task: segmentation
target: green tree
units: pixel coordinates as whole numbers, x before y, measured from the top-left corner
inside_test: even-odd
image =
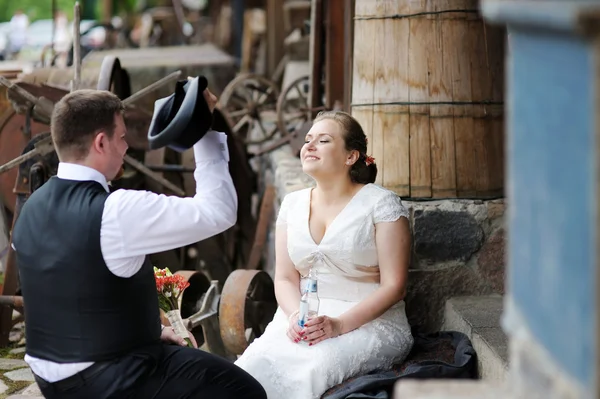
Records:
[[[48,19],[52,18],[52,0],[0,0],[0,22],[9,21],[16,10],[20,9],[29,16],[30,21],[41,19]],[[80,0],[80,5],[82,9],[82,19],[95,19],[99,18],[103,0]],[[132,12],[136,7],[138,0],[113,0],[113,14]],[[65,12],[70,21],[73,19],[73,13],[76,0],[56,0],[57,9]]]

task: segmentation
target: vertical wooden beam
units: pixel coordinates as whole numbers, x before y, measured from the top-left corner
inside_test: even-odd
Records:
[[[284,53],[284,38],[285,34],[284,29],[284,23],[283,0],[267,0],[267,74],[272,75],[275,71],[278,64],[282,58]]]
[[[325,56],[325,105],[328,109],[332,109],[336,101],[341,103],[344,99],[344,84],[345,72],[347,61],[344,57],[346,44],[345,25],[345,8],[347,5],[347,0],[329,0],[326,3],[325,45],[326,43]]]
[[[102,17],[102,22],[107,23],[109,23],[111,20],[113,12],[113,4],[112,0],[104,0],[103,3],[102,14],[101,19]]]
[[[349,113],[351,112],[352,87],[353,71],[353,61],[354,39],[354,26],[355,4],[355,0],[344,0],[344,55],[343,57],[344,73],[343,110]]]
[[[310,39],[309,62],[311,72],[310,85],[309,106],[312,109],[322,106],[322,95],[323,91],[322,84],[322,77],[323,69],[322,64],[324,60],[323,51],[323,0],[312,0],[311,9],[311,22]],[[317,112],[313,111],[312,119],[315,117]]]
[[[78,90],[80,85],[81,77],[81,60],[80,29],[81,14],[80,5],[78,1],[74,4],[74,20],[73,24],[74,28],[73,37],[73,59],[74,77],[71,83],[71,92]]]

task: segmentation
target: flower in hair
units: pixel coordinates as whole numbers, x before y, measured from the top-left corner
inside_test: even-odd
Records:
[[[365,162],[367,166],[368,166],[375,162],[375,158],[374,158],[371,156],[366,156]]]

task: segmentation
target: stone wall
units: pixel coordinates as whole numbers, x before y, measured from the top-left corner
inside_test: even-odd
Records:
[[[500,200],[472,200],[403,201],[410,212],[410,219],[413,236],[413,253],[409,276],[409,285],[407,299],[407,312],[412,326],[424,331],[436,331],[442,326],[445,301],[450,297],[468,295],[483,295],[491,293],[504,293],[504,270],[505,266],[504,241],[504,221],[505,201]],[[313,180],[302,172],[300,160],[292,155],[290,149],[286,146],[272,152],[255,165],[275,186],[277,191],[275,210],[269,237],[269,249],[266,261],[266,269],[272,276],[274,271],[274,225],[280,202],[286,194],[314,185]]]

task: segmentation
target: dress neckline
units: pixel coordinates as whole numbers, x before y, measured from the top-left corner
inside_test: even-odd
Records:
[[[312,194],[314,187],[308,188],[308,194],[306,218],[305,225],[307,229],[308,236],[314,245],[319,246],[324,242],[329,232],[339,218],[354,200],[365,188],[371,184],[370,182],[359,189],[349,200],[333,219],[331,223],[326,228],[321,240],[317,243],[314,238],[310,229],[311,204],[312,202]]]

